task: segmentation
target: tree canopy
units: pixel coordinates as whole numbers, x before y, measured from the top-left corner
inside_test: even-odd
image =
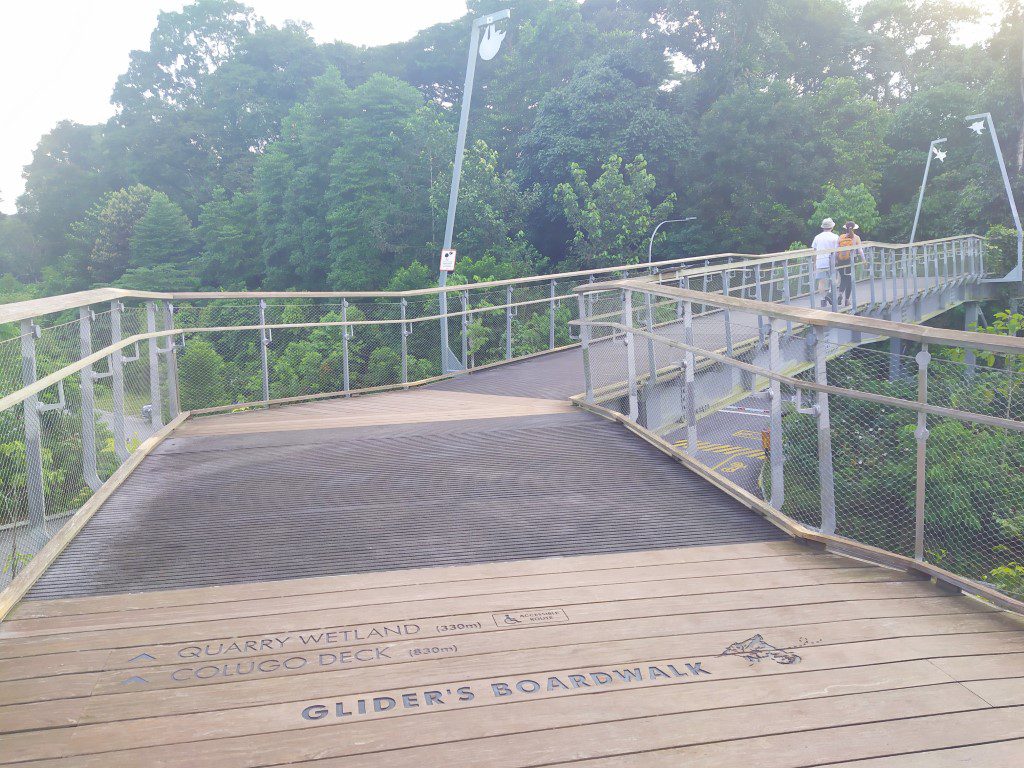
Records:
[[[658,247],[661,258],[725,251],[773,251],[810,238],[820,216],[859,218],[864,238],[906,241],[928,143],[948,136],[946,162],[935,162],[918,234],[931,237],[1007,225],[1008,213],[990,143],[967,132],[964,115],[991,110],[999,128],[1015,190],[1024,187],[1024,94],[1021,89],[1024,12],[1017,1],[1008,3],[992,38],[969,46],[956,42],[959,25],[978,16],[972,4],[955,0],[774,0],[762,3],[722,0],[517,0],[501,51],[492,61],[479,61],[455,237],[466,280],[638,258],[655,224],[664,218],[698,217],[690,228],[669,228]],[[370,289],[431,282],[443,233],[470,19],[506,5],[498,0],[472,0],[465,18],[425,29],[407,42],[369,48],[314,41],[303,23],[269,24],[239,0],[197,0],[178,11],[161,13],[146,48],[132,52],[127,69],[112,85],[113,118],[95,126],[62,121],[41,139],[25,172],[26,184],[15,215],[0,218],[0,269],[6,296],[82,289],[107,284],[160,288]]]

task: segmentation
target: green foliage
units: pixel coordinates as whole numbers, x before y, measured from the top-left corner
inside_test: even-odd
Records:
[[[587,268],[637,262],[644,256],[649,234],[656,224],[670,215],[676,198],[673,192],[659,203],[651,204],[656,182],[654,176],[647,171],[647,164],[643,156],[639,155],[623,169],[623,159],[613,154],[602,166],[602,173],[592,184],[588,181],[586,172],[576,163],[570,164],[571,182],[558,185],[555,190],[555,199],[563,209],[566,220],[574,233],[570,251],[581,267]]]
[[[841,230],[846,221],[854,221],[859,225],[861,236],[866,237],[863,233],[872,231],[878,226],[880,219],[875,201],[865,184],[858,184],[852,187],[840,190],[830,183],[824,186],[822,200],[814,204],[814,212],[807,224],[811,230],[819,228],[822,220],[830,216]]]
[[[185,351],[179,357],[179,376],[181,383],[180,402],[183,410],[191,410],[228,404],[231,400],[228,395],[227,380],[227,366],[223,358],[209,341],[201,338],[192,338],[187,344]]]
[[[997,277],[1002,277],[1017,265],[1017,252],[1018,238],[1016,230],[997,223],[986,232],[985,270],[990,274]]]
[[[129,242],[132,268],[150,268],[168,265],[181,265],[193,256],[195,241],[191,225],[181,208],[161,192],[155,192],[150,199],[147,210],[134,226]]]

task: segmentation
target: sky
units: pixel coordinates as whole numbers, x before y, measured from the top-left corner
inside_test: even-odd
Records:
[[[116,78],[126,70],[131,50],[146,48],[159,11],[180,11],[186,0],[0,0],[0,211],[13,213],[16,199],[23,189],[22,169],[31,159],[32,151],[41,136],[63,118],[82,123],[103,122],[114,113],[109,98]],[[418,31],[436,23],[450,21],[466,13],[464,0],[250,0],[246,3],[273,25],[291,19],[311,22],[313,37],[321,43],[340,39],[356,45],[376,45],[407,40]],[[961,42],[971,42],[987,35],[992,18],[978,27],[962,30]],[[999,6],[999,0],[976,0],[978,5],[993,13]]]
[[[22,171],[40,137],[62,119],[85,123],[103,122],[114,113],[109,100],[116,78],[127,69],[131,50],[146,48],[159,11],[180,11],[186,0],[0,0],[0,211],[13,213],[16,198],[23,190]],[[466,12],[465,0],[248,0],[246,4],[275,26],[291,19],[312,23],[311,33],[318,42],[340,40],[357,45],[379,45],[409,39],[419,30],[460,17]]]

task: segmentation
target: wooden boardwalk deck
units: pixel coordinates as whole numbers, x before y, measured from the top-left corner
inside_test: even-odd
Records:
[[[363,574],[137,594],[23,602],[0,630],[0,764],[67,768],[137,766],[376,766],[750,766],[781,768],[871,759],[870,766],[1007,765],[1024,750],[1024,622],[972,599],[943,592],[931,583],[789,542],[765,542]]]

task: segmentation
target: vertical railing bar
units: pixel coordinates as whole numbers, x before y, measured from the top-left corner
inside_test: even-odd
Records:
[[[110,359],[112,402],[112,430],[114,434],[114,446],[116,456],[122,461],[127,460],[128,456],[125,427],[124,394],[123,355],[119,349],[111,353]],[[111,326],[111,344],[116,346],[122,340],[121,313],[123,306],[119,300],[113,300],[111,304],[110,322]]]
[[[687,434],[687,453],[691,456],[696,456],[698,448],[695,385],[695,358],[692,350],[686,350],[684,354],[683,387],[684,394],[683,411]],[[693,318],[692,302],[686,301],[684,305],[684,323],[685,341],[689,346],[694,346]]]
[[[819,391],[817,397],[818,447],[821,515],[821,533],[834,534],[836,530],[836,516],[835,495],[830,426],[829,399],[827,392]],[[814,349],[815,360],[814,373],[815,383],[827,386],[827,345],[826,328],[816,326]]]
[[[168,337],[167,364],[167,377],[169,412],[172,420],[180,414],[180,401],[177,351],[178,347],[175,341],[175,337],[172,335]],[[166,300],[163,305],[164,311],[164,325],[166,330],[174,330],[175,325],[173,304]]]
[[[401,383],[404,385],[408,384],[408,338],[411,333],[411,329],[407,325],[407,299],[403,297],[400,301],[401,357]]]
[[[781,510],[784,504],[784,453],[782,423],[782,408],[781,385],[779,380],[772,378],[769,385],[770,405],[770,424],[769,453],[771,484],[770,505],[777,510]],[[781,373],[780,336],[783,326],[779,321],[771,320],[769,330],[769,368],[774,373]]]
[[[556,281],[551,279],[550,284],[549,321],[549,350],[553,350],[556,345]]]
[[[638,420],[639,415],[638,406],[636,365],[634,345],[632,296],[630,290],[623,290],[621,294],[622,310],[622,322],[626,326],[625,337],[627,364],[628,394],[628,418],[635,424]]]
[[[80,375],[81,390],[83,475],[89,487],[95,492],[102,484],[98,474],[95,415],[94,371],[91,363],[81,370]],[[79,324],[80,352],[83,360],[92,354],[91,322],[96,315],[90,307],[80,307],[79,312]]]
[[[349,342],[352,335],[348,323],[348,302],[347,298],[342,298],[342,340],[343,362],[343,389],[345,393],[345,397],[351,397],[350,388],[350,371]],[[442,356],[446,350],[442,349]]]
[[[580,331],[580,337],[584,368],[585,390],[585,400],[589,403],[594,403],[594,394],[591,365],[590,342],[590,328],[588,324],[589,316],[587,309],[587,294],[581,293],[577,295],[579,307]]]
[[[150,392],[150,424],[155,431],[163,427],[163,412],[162,393],[160,375],[158,338],[150,338],[148,342],[149,386]],[[156,333],[156,302],[150,301],[146,303],[146,310],[147,332]],[[173,343],[173,338],[167,338],[166,342],[170,348]],[[208,403],[207,405],[219,405],[219,403]],[[119,356],[120,352],[113,353]]]
[[[513,330],[513,285],[506,286],[506,305],[505,320],[506,328],[505,351],[505,360],[508,361],[512,359],[513,355],[513,340],[512,336]]]
[[[915,496],[915,519],[914,558],[919,561],[924,561],[925,508],[926,496],[926,460],[929,431],[927,425],[927,413],[919,410],[917,418],[917,427],[915,433],[917,444]],[[928,404],[928,366],[931,358],[928,348],[928,344],[924,343],[916,357],[918,368],[918,387],[917,398],[919,403]]]
[[[272,341],[271,335],[269,330],[266,326],[266,312],[267,304],[265,299],[260,299],[259,304],[260,340],[261,374],[262,391],[264,403],[269,407],[270,394],[269,379],[269,346]]]
[[[38,396],[34,394],[26,398],[23,403],[26,459],[26,487],[28,507],[28,519],[31,527],[37,526],[45,532],[45,511],[46,507],[42,450],[42,431]],[[22,379],[24,386],[31,386],[37,380],[36,351],[36,340],[42,334],[34,319],[25,319],[20,322],[22,366]]]

